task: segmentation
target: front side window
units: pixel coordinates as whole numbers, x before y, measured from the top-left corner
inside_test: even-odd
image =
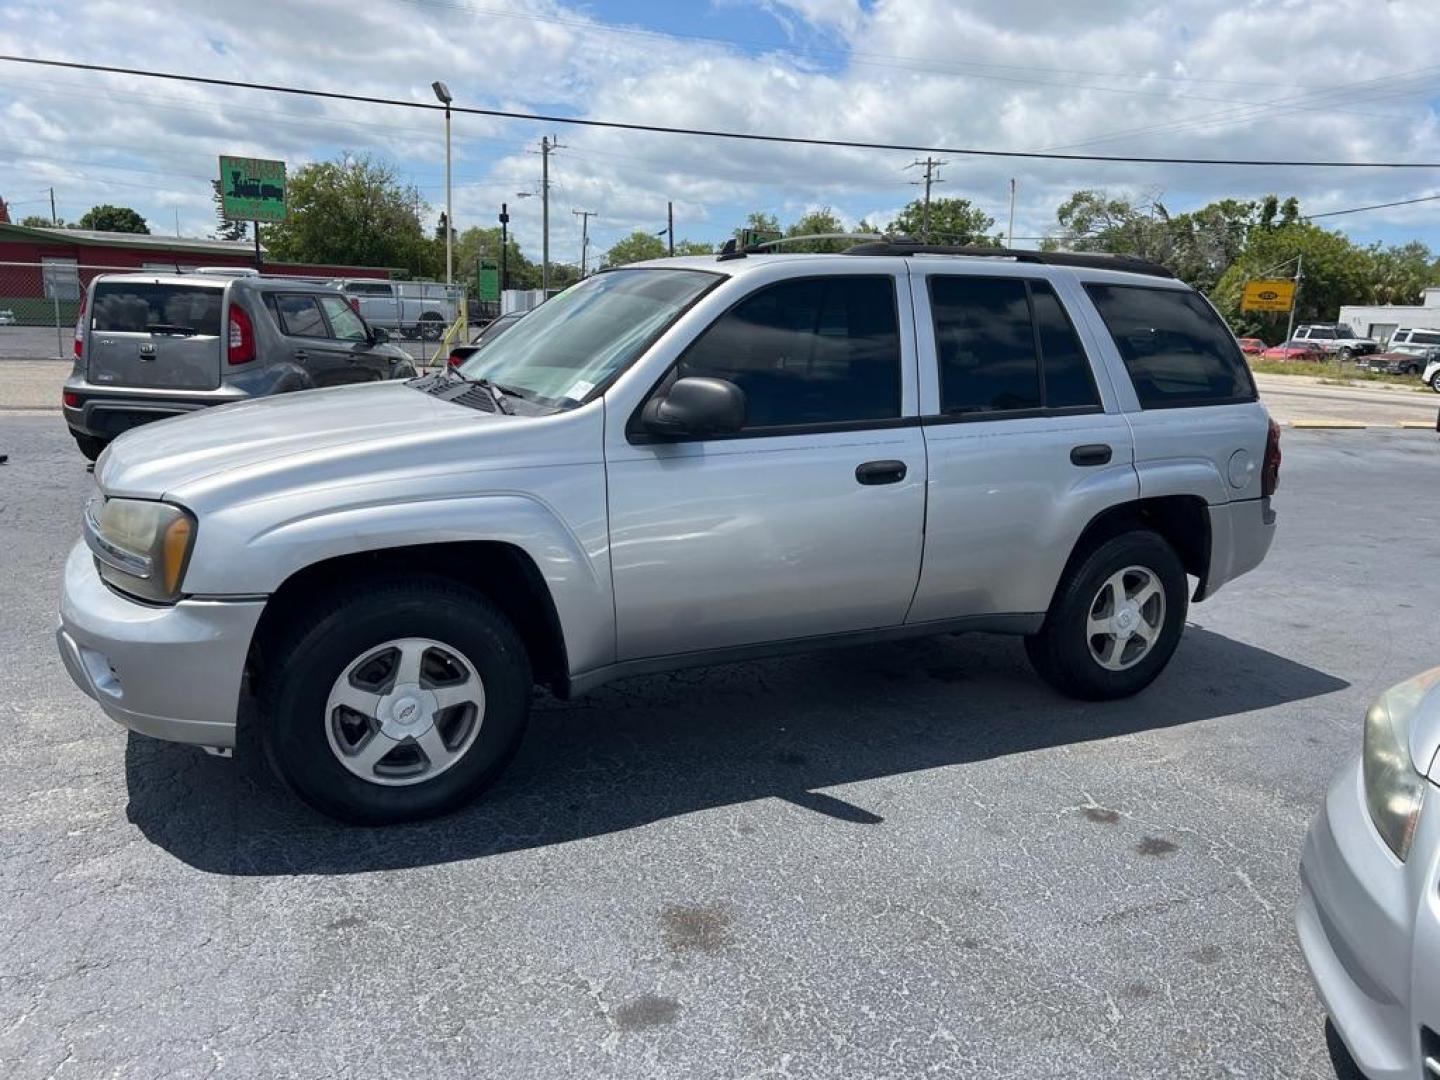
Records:
[[[336,296],[321,297],[320,303],[329,321],[332,336],[337,339],[347,341],[367,341],[369,336],[363,321],[355,312],[344,298]]]
[[[510,393],[553,407],[569,407],[586,400],[593,391],[604,386],[644,352],[695,300],[724,278],[718,274],[695,270],[640,268],[609,271],[593,275],[546,301],[465,362],[459,370],[467,377],[489,379]]]
[[[707,376],[730,380],[746,394],[747,430],[896,419],[901,409],[901,353],[895,287],[891,276],[846,276],[793,279],[761,288],[723,314],[686,350],[674,369],[674,377]]]
[[[1073,328],[1050,284],[1041,280],[936,275],[930,278],[931,305],[939,366],[942,412],[952,415],[1101,407],[1088,361]]]
[[[328,332],[316,298],[310,295],[281,293],[275,296],[275,308],[283,332],[291,336],[314,337],[328,337]]]
[[[1221,320],[1203,299],[1191,290],[1091,283],[1085,287],[1116,344],[1143,409],[1256,401],[1257,394],[1242,353]]]

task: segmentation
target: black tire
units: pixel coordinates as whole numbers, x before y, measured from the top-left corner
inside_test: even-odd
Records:
[[[442,316],[434,313],[427,313],[422,315],[417,329],[418,335],[423,341],[437,341],[443,336],[446,324]]]
[[[73,431],[71,433],[82,455],[94,463],[108,444],[109,440]]]
[[[420,819],[452,811],[474,799],[497,779],[518,748],[528,719],[532,688],[530,663],[524,645],[510,622],[482,593],[445,579],[420,577],[383,581],[359,591],[324,597],[278,641],[266,644],[269,655],[283,659],[271,664],[261,686],[262,736],[267,756],[280,778],[307,803],[331,817],[355,824],[380,825]],[[326,705],[333,684],[349,664],[369,650],[404,636],[430,638],[459,650],[471,662],[483,683],[486,704],[473,743],[455,763],[433,778],[404,786],[387,786],[362,779],[341,764],[327,737]]]
[[[1037,672],[1056,689],[1069,696],[1087,700],[1109,700],[1131,696],[1148,686],[1161,672],[1173,654],[1183,631],[1188,605],[1188,584],[1182,563],[1173,548],[1160,535],[1147,529],[1133,529],[1103,542],[1071,566],[1057,590],[1041,631],[1025,638],[1026,653]],[[1134,565],[1150,570],[1158,579],[1166,600],[1160,632],[1147,654],[1125,670],[1106,670],[1092,655],[1086,629],[1091,610],[1104,583],[1116,573]]]
[[[1354,351],[1348,347],[1342,347],[1339,351],[1339,356],[1344,361],[1351,361],[1354,357]]]
[[[1432,388],[1435,392],[1440,393],[1440,371],[1437,371],[1435,375],[1432,378],[1430,384]]]

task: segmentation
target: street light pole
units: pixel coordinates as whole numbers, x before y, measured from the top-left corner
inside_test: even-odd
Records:
[[[508,224],[509,218],[507,204],[502,202],[501,211],[499,217],[499,222],[501,226],[500,279],[499,286],[503,304],[503,294],[507,287],[508,232]]]
[[[452,165],[451,150],[451,104],[453,99],[445,83],[438,81],[434,81],[432,88],[438,100],[444,105],[445,123],[445,186],[446,208],[445,217],[446,281],[447,286],[452,284],[453,276],[452,248],[453,218],[451,172]]]

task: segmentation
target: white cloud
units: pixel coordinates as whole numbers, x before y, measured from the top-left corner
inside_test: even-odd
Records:
[[[283,0],[156,2],[14,0],[0,11],[0,50],[429,102],[431,79],[445,78],[459,102],[636,122],[933,145],[1183,156],[1440,160],[1440,74],[1428,43],[1440,38],[1440,5],[1403,0],[1283,0],[1262,4],[1185,0],[1162,6],[1125,0],[1056,4],[1051,0],[748,0],[790,27],[795,47],[725,49],[709,41],[603,26],[580,7],[501,0],[326,0],[301,6]],[[211,228],[203,187],[220,151],[282,157],[294,163],[349,147],[393,159],[436,209],[442,204],[443,143],[437,114],[131,78],[112,78],[7,65],[0,87],[0,194],[56,183],[72,217],[97,201],[129,201],[163,225],[177,207],[187,232]],[[500,201],[508,201],[521,242],[538,249],[538,205],[515,194],[539,184],[538,137],[553,130],[566,146],[554,156],[553,248],[564,259],[579,253],[574,208],[591,209],[595,251],[635,228],[659,229],[673,199],[679,235],[714,239],[754,208],[790,219],[812,206],[831,205],[848,221],[887,216],[914,194],[908,153],[758,144],[456,116],[456,224],[492,224]],[[1295,192],[1310,211],[1388,201],[1435,189],[1432,177],[1416,172],[1193,168],[990,159],[951,154],[938,193],[970,197],[1004,224],[1010,177],[1019,179],[1016,233],[1035,236],[1051,225],[1057,202],[1079,187],[1160,188],[1173,212],[1222,196]],[[1432,212],[1422,205],[1333,220],[1335,227],[1440,243]],[[695,33],[714,36],[709,19]]]

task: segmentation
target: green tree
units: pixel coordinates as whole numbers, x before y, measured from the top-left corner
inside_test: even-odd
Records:
[[[1042,248],[1048,250],[1061,249],[1084,252],[1105,252],[1157,259],[1168,252],[1168,238],[1164,210],[1155,196],[1142,201],[1131,195],[1113,195],[1101,188],[1076,191],[1056,209],[1059,235],[1042,242]]]
[[[290,176],[287,184],[288,220],[264,228],[263,239],[272,259],[288,261],[399,267],[423,277],[443,272],[443,240],[437,261],[435,240],[424,235],[420,215],[425,208],[415,188],[400,181],[393,167],[369,155],[344,156],[338,160],[307,164]]]
[[[844,232],[845,228],[838,216],[828,206],[807,212],[788,227],[785,233],[785,237],[800,237],[821,234]],[[833,252],[843,251],[854,243],[849,240],[819,240],[806,243],[785,244],[784,251]]]
[[[102,204],[94,207],[85,213],[76,224],[79,229],[136,234],[149,234],[150,230],[144,218],[132,208],[117,206],[110,204]]]
[[[54,227],[65,227],[65,221],[53,222],[48,216],[38,215],[27,215],[18,223],[24,227],[41,227],[45,228]]]
[[[1309,223],[1297,223],[1262,226],[1253,230],[1243,253],[1221,276],[1211,296],[1222,315],[1226,317],[1237,334],[1257,336],[1273,342],[1283,337],[1288,320],[1286,313],[1241,312],[1240,303],[1244,282],[1254,277],[1286,277],[1294,273],[1296,256],[1303,256],[1303,277],[1296,306],[1295,323],[1336,320],[1341,304],[1364,303],[1371,297],[1373,266],[1362,249],[1358,249],[1345,237]]]
[[[214,204],[217,223],[217,227],[213,235],[216,239],[238,241],[246,239],[248,235],[249,223],[245,221],[228,220],[224,217],[222,187],[219,180],[212,179],[212,200]]]
[[[675,251],[676,255],[705,255],[714,254],[715,250],[714,245],[704,242],[685,240],[676,242]]]
[[[918,199],[909,203],[887,227],[886,232],[896,235],[919,238],[932,242],[962,245],[1000,246],[1002,238],[989,232],[995,225],[994,219],[963,197],[931,199],[928,233],[924,228],[924,202]],[[875,231],[863,222],[860,231]]]
[[[501,263],[501,228],[497,226],[488,228],[472,227],[461,232],[454,242],[454,261],[456,277],[467,281],[472,278],[481,260],[498,268]],[[505,261],[506,279],[501,288],[520,289],[539,288],[541,276],[540,267],[525,256],[512,234],[508,234]]]
[[[666,257],[667,245],[662,239],[650,232],[637,230],[611,247],[605,257],[604,265],[610,267],[618,266],[641,261]]]
[[[1377,304],[1419,304],[1423,288],[1440,282],[1440,264],[1436,263],[1430,250],[1425,244],[1417,241],[1403,245],[1384,247],[1376,243],[1364,252],[1369,264],[1370,290],[1368,301]]]

